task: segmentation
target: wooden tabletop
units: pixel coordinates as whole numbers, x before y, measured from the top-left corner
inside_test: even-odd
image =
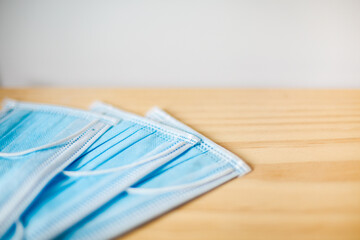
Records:
[[[22,100],[85,108],[94,100],[102,100],[123,109],[143,115],[150,107],[157,105],[206,136],[240,156],[253,168],[253,172],[241,178],[236,179],[127,234],[123,239],[155,239],[159,240],[196,239],[274,239],[279,240],[300,239],[340,239],[360,239],[360,90],[211,90],[103,89],[0,89],[0,99],[6,97]]]

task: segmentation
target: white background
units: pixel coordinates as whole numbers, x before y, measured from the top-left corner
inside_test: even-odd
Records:
[[[240,0],[236,1],[184,0],[173,1],[169,0],[57,0],[0,0],[0,82],[2,86],[69,86],[92,87],[96,86],[139,87],[256,87],[347,88],[360,87],[360,0],[306,0],[302,1],[280,0]]]

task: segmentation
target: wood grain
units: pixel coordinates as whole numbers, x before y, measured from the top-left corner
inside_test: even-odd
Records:
[[[216,90],[184,89],[180,90],[136,89],[0,89],[0,98],[8,97],[20,100],[59,104],[75,107],[86,108],[94,99],[102,100],[129,111],[143,115],[153,105],[160,106],[182,121],[240,156],[253,167],[253,172],[242,178],[236,179],[123,236],[125,240],[140,239],[176,240],[181,239],[275,239],[279,240],[300,239],[342,239],[360,239],[360,90],[238,90],[222,89]]]

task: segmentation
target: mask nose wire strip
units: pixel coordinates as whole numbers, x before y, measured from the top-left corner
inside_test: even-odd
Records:
[[[81,129],[75,133],[69,136],[51,143],[29,149],[19,152],[13,152],[9,153],[5,152],[0,152],[0,157],[11,157],[24,155],[37,151],[42,150],[56,146],[66,142],[77,136],[81,134],[86,130],[97,123],[100,120],[94,120]]]
[[[77,177],[88,176],[105,174],[112,173],[120,171],[140,165],[157,159],[165,157],[182,148],[188,145],[189,144],[185,142],[181,142],[174,145],[174,146],[167,150],[158,154],[140,161],[122,166],[108,169],[99,170],[79,171],[63,171],[62,173],[67,176],[72,177]]]
[[[129,188],[125,191],[131,194],[160,194],[175,191],[181,190],[185,190],[200,186],[209,183],[229,174],[230,174],[236,171],[233,169],[229,169],[225,171],[224,171],[212,176],[203,179],[192,183],[181,185],[169,187],[153,188]]]

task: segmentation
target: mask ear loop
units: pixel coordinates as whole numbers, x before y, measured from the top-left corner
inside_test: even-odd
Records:
[[[144,164],[148,162],[162,158],[163,158],[171,154],[180,149],[189,145],[190,144],[185,142],[181,142],[176,144],[172,147],[166,151],[162,152],[158,154],[140,161],[122,166],[108,169],[97,170],[81,171],[63,171],[62,173],[67,176],[72,177],[77,177],[90,176],[106,174],[117,172],[127,169],[132,168],[136,166]]]
[[[24,151],[7,153],[8,152],[0,152],[0,157],[11,157],[25,155],[33,152],[50,148],[64,143],[81,134],[86,130],[97,123],[100,120],[94,120],[81,129],[75,133],[69,136],[51,143],[25,150]]]
[[[200,180],[192,183],[175,186],[168,187],[154,188],[129,188],[125,191],[131,194],[159,194],[166,193],[174,191],[185,190],[190,189],[201,186],[214,181],[220,178],[235,172],[237,172],[233,169],[229,169],[227,170],[219,173],[209,177]]]

